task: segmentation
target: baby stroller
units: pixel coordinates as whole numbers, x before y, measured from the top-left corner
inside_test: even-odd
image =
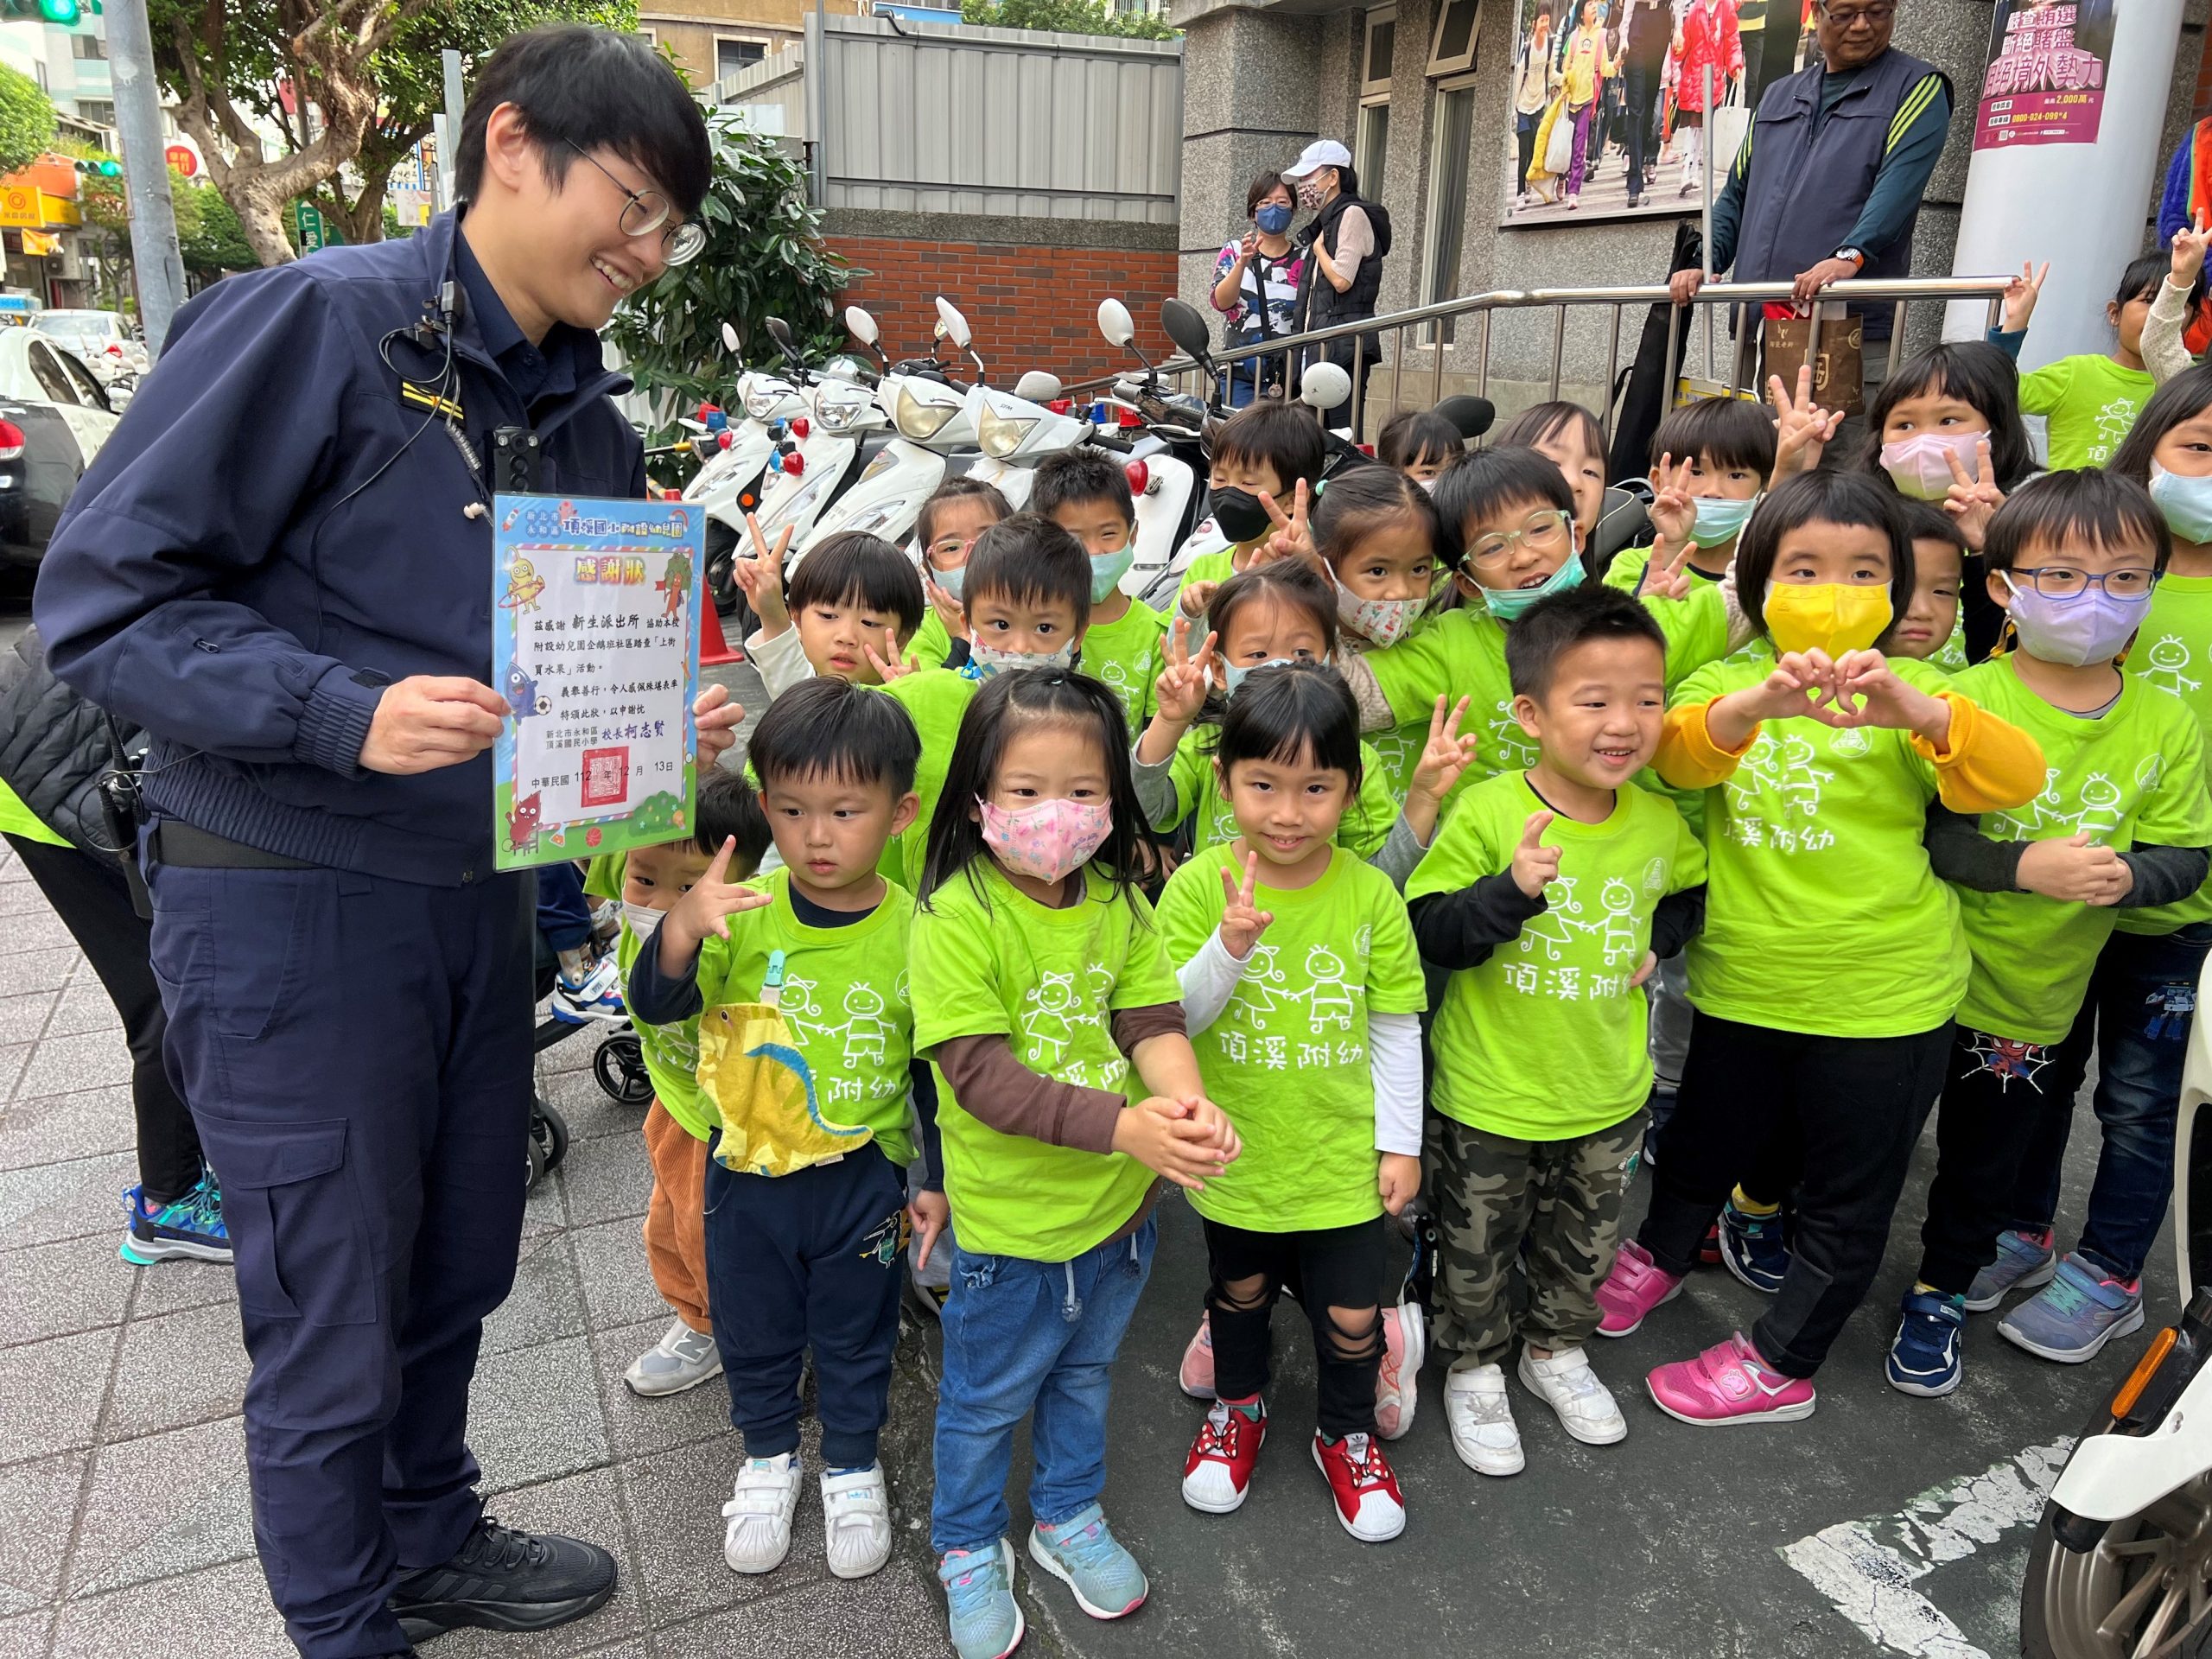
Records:
[[[594,1027],[603,1033],[593,1058],[592,1070],[598,1085],[613,1100],[624,1105],[644,1106],[651,1101],[653,1088],[643,1061],[639,1040],[627,1023],[592,1027],[547,1015],[534,1029],[533,1053],[540,1053],[569,1039]],[[528,1153],[528,1184],[531,1188],[563,1160],[570,1140],[568,1127],[559,1110],[541,1096],[534,1096]],[[534,994],[541,1003],[551,995],[557,971],[557,957],[541,933],[536,941]]]

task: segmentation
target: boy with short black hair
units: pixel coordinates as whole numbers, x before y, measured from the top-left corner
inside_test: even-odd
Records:
[[[920,746],[912,722],[893,701],[836,678],[798,685],[764,715],[747,747],[783,867],[747,887],[732,880],[728,847],[671,909],[631,974],[632,1006],[650,1019],[700,1019],[702,1105],[719,1120],[702,1198],[712,1302],[728,1312],[714,1328],[746,1454],[725,1516],[725,1559],[737,1573],[766,1573],[785,1559],[804,1473],[798,1452],[801,1371],[812,1351],[824,1468],[820,1482],[830,1570],[839,1578],[860,1578],[881,1568],[892,1546],[887,1492],[877,1451],[898,1329],[901,1251],[908,1223],[904,1172],[917,1144],[908,1101],[912,1025],[905,976],[911,898],[877,870],[887,843],[914,818],[913,772]],[[944,1215],[942,1198],[916,1203],[914,1222],[932,1236]]]
[[[785,575],[787,531],[771,550],[755,541],[755,558],[736,561],[735,572],[762,626],[746,639],[746,649],[772,698],[811,676],[832,677],[867,686],[882,683],[878,663],[898,663],[928,611],[915,564],[889,542],[865,531],[846,531],[826,537]]]
[[[1270,401],[1254,404],[1236,414],[1213,434],[1210,447],[1209,492],[1211,518],[1228,545],[1193,558],[1181,575],[1178,601],[1185,616],[1203,616],[1214,587],[1231,575],[1248,569],[1274,526],[1259,496],[1268,495],[1287,515],[1292,511],[1298,485],[1302,481],[1310,491],[1319,483],[1328,458],[1320,425],[1304,405]]]
[[[1081,654],[1081,670],[1113,689],[1121,702],[1131,732],[1140,731],[1153,712],[1167,621],[1160,613],[1121,590],[1119,583],[1135,561],[1135,505],[1126,472],[1120,461],[1096,449],[1077,448],[1049,457],[1038,466],[1030,497],[1031,508],[1065,529],[1084,545],[1091,563],[1090,613]]]
[[[1478,1472],[1505,1477],[1524,1466],[1501,1363],[1516,1344],[1508,1279],[1519,1261],[1529,1281],[1518,1373],[1579,1441],[1600,1446],[1624,1439],[1627,1424],[1582,1352],[1600,1319],[1597,1294],[1616,1254],[1622,1196],[1642,1136],[1643,1104],[1652,1083],[1643,985],[1660,957],[1675,952],[1702,921],[1704,849],[1669,800],[1630,783],[1657,752],[1665,701],[1667,638],[1642,604],[1598,585],[1545,597],[1516,620],[1505,644],[1514,717],[1536,751],[1534,765],[1491,777],[1465,792],[1405,889],[1421,957],[1450,973],[1431,1033],[1434,1066],[1427,1159],[1442,1244],[1435,1342],[1457,1354],[1446,1381],[1446,1411],[1455,1453]]]
[[[1650,545],[1622,550],[1604,574],[1606,584],[1636,594],[1653,562],[1670,568],[1689,546],[1685,569],[1694,580],[1718,584],[1733,559],[1738,537],[1767,487],[1777,464],[1777,424],[1772,412],[1759,404],[1733,397],[1701,398],[1664,416],[1653,435],[1650,451],[1661,462],[1653,477],[1661,488],[1649,512],[1655,536]]]
[[[721,1363],[714,1345],[706,1269],[702,1197],[714,1113],[700,1103],[696,1080],[698,1039],[696,1016],[658,1025],[632,1011],[632,1023],[655,1095],[642,1128],[654,1181],[643,1227],[648,1265],[657,1289],[676,1316],[658,1343],[632,1363],[624,1375],[626,1385],[640,1396],[660,1397],[685,1391],[721,1374]],[[703,876],[726,841],[736,844],[729,866],[742,876],[756,871],[770,844],[770,830],[753,788],[738,772],[716,768],[699,779],[692,838],[629,850],[623,857],[620,892],[623,917],[615,951],[622,984],[672,906]]]

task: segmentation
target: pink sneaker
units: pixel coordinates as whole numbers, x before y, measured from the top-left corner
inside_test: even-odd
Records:
[[[1608,1338],[1624,1338],[1634,1332],[1653,1310],[1680,1294],[1684,1280],[1657,1268],[1649,1253],[1634,1239],[1625,1239],[1620,1244],[1614,1264],[1596,1294],[1602,1315],[1596,1332]]]
[[[1414,1422],[1417,1402],[1417,1379],[1426,1355],[1425,1315],[1419,1303],[1409,1302],[1384,1308],[1382,1313],[1386,1351],[1377,1371],[1375,1416],[1376,1434],[1385,1441],[1402,1438]]]
[[[1214,1358],[1211,1338],[1210,1313],[1203,1311],[1198,1328],[1185,1347],[1179,1370],[1179,1383],[1183,1392],[1193,1398],[1211,1402],[1216,1396]]]
[[[1794,1421],[1813,1414],[1816,1395],[1810,1380],[1788,1377],[1770,1369],[1740,1332],[1693,1359],[1663,1365],[1649,1373],[1646,1384],[1656,1404],[1670,1416],[1694,1426],[1722,1426],[1738,1423]]]

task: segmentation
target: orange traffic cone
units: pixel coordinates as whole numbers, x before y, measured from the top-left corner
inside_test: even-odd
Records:
[[[712,597],[702,591],[701,594],[700,662],[702,668],[734,664],[744,660],[741,653],[727,642]]]

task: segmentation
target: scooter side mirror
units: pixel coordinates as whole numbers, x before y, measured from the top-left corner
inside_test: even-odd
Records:
[[[795,337],[790,325],[782,318],[772,315],[765,319],[764,326],[775,343],[787,354],[796,351]]]
[[[945,337],[958,349],[965,351],[969,348],[972,338],[967,321],[958,308],[942,295],[935,302],[936,310]]]
[[[1495,418],[1495,408],[1490,399],[1463,394],[1446,398],[1434,406],[1434,412],[1452,423],[1465,441],[1471,441],[1480,437],[1491,428]]]
[[[725,321],[721,326],[721,335],[726,350],[734,355],[741,351],[741,339],[733,324]]]
[[[1024,373],[1014,386],[1014,396],[1032,403],[1045,404],[1061,397],[1063,384],[1058,377],[1046,372],[1032,370]]]
[[[1352,393],[1350,373],[1339,365],[1325,360],[1310,365],[1303,370],[1300,401],[1318,410],[1332,410],[1347,402]]]
[[[1178,348],[1202,366],[1210,366],[1208,334],[1205,322],[1195,308],[1178,298],[1163,301],[1160,314],[1163,328]]]
[[[861,344],[872,346],[878,343],[879,332],[875,321],[867,310],[858,306],[850,306],[844,310],[843,318],[849,334]]]
[[[1118,298],[1110,297],[1100,302],[1096,312],[1097,325],[1103,338],[1112,346],[1127,348],[1134,343],[1135,334],[1134,321],[1125,304]]]

